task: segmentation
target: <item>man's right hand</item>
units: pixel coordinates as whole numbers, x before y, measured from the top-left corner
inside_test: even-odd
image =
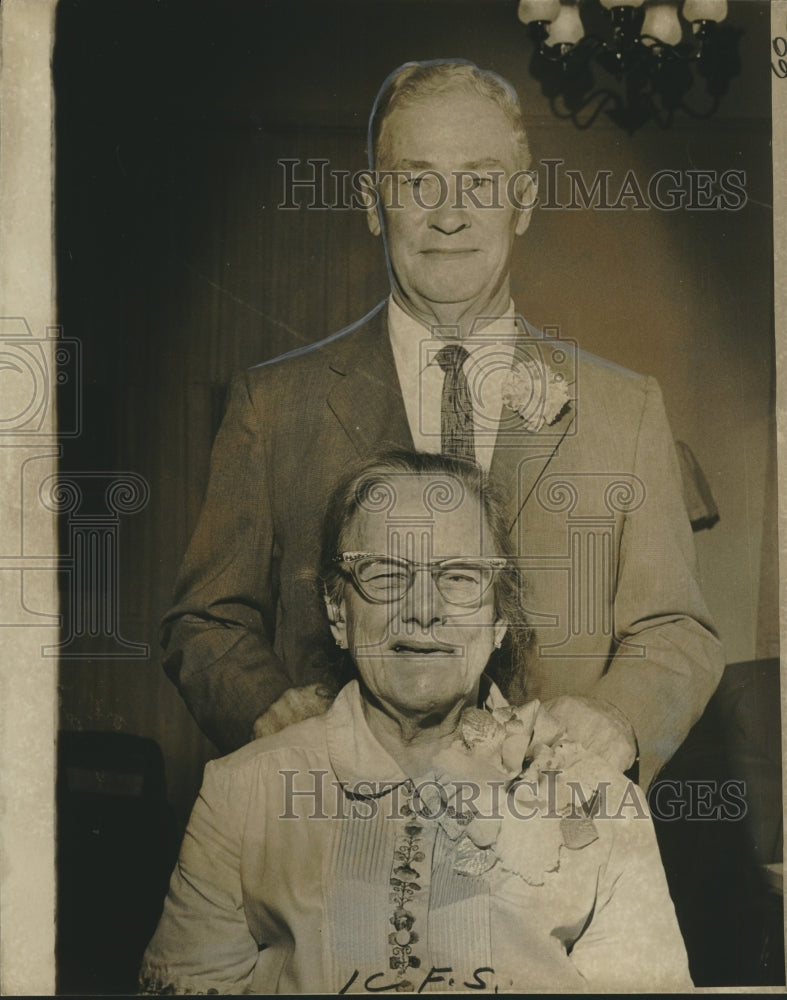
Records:
[[[322,684],[313,684],[304,687],[290,688],[260,716],[255,720],[250,739],[256,739],[272,735],[290,725],[323,713],[331,706],[334,696],[328,693]]]

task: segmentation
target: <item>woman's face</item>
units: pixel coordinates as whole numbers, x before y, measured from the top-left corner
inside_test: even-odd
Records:
[[[395,717],[419,718],[444,715],[459,703],[475,702],[479,680],[496,642],[505,635],[505,625],[497,620],[493,586],[477,587],[475,569],[453,568],[439,578],[439,587],[428,570],[417,569],[410,590],[398,597],[407,569],[387,583],[386,567],[371,566],[368,574],[369,586],[378,588],[378,598],[390,597],[389,602],[373,603],[363,597],[352,583],[347,582],[339,612],[344,621],[333,627],[336,637],[345,642],[356,663],[367,692]],[[343,540],[345,552],[392,555],[421,564],[454,557],[492,557],[498,554],[478,500],[463,494],[461,486],[452,477],[408,474],[392,477],[383,489],[389,488],[394,503],[385,510],[358,510]]]

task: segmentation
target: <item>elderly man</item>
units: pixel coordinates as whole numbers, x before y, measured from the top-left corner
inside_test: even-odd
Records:
[[[577,351],[568,342],[547,339],[519,316],[510,296],[509,271],[513,243],[528,228],[536,195],[522,115],[514,90],[500,77],[459,60],[403,65],[384,82],[372,113],[369,132],[370,172],[363,185],[370,231],[384,239],[391,281],[391,297],[353,327],[293,357],[253,368],[235,380],[226,416],[216,440],[205,504],[177,583],[176,604],[164,619],[165,666],[202,728],[223,751],[327,707],[320,694],[325,632],[315,571],[324,501],[345,469],[386,442],[478,460],[505,491],[534,635],[508,693],[515,701],[534,696],[547,701],[570,735],[626,770],[639,754],[639,780],[646,785],[681,742],[701,713],[720,676],[724,660],[697,583],[691,530],[680,493],[678,465],[656,382]]]

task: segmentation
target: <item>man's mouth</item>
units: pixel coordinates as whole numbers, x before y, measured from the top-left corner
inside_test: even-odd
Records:
[[[419,252],[424,255],[443,255],[447,256],[458,255],[468,255],[478,252],[476,248],[428,248]]]

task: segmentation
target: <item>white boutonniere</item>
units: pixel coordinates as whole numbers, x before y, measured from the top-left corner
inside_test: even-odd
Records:
[[[527,356],[515,364],[505,378],[502,385],[502,400],[505,405],[520,415],[528,431],[536,433],[544,426],[554,424],[572,400],[567,380],[563,374],[554,370],[545,363]]]

